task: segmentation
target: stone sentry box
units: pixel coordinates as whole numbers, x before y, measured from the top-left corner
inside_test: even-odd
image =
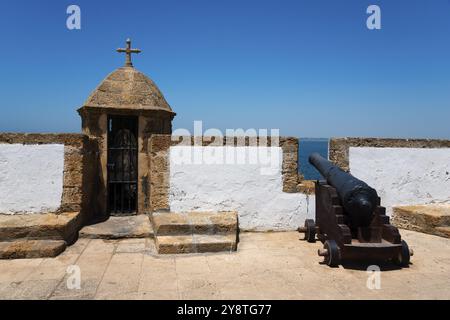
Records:
[[[84,104],[78,111],[82,119],[82,130],[93,143],[98,155],[98,159],[95,165],[98,171],[98,191],[95,198],[95,205],[94,209],[97,217],[108,216],[110,212],[108,204],[108,116],[137,117],[137,139],[137,195],[136,214],[150,213],[150,166],[148,144],[149,139],[152,134],[172,134],[172,121],[175,115],[154,82],[133,67],[129,65],[114,71],[97,87]]]

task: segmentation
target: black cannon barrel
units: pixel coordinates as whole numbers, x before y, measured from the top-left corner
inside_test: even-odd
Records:
[[[319,153],[312,153],[309,158],[309,162],[317,169],[330,185],[335,188],[340,198],[344,208],[350,220],[350,225],[355,228],[360,227],[365,227],[369,225],[372,219],[374,211],[378,203],[378,196],[376,190],[372,188],[364,182],[351,175],[321,156]]]

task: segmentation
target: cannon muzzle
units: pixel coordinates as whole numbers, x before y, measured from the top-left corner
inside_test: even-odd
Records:
[[[329,184],[335,188],[338,194],[344,208],[350,220],[350,224],[352,228],[363,227],[367,227],[371,222],[373,217],[374,211],[378,204],[378,196],[376,190],[372,188],[364,182],[356,178],[330,162],[317,153],[312,153],[309,158],[309,162],[316,168]]]

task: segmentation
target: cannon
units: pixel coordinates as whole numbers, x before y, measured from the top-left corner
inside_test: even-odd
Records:
[[[323,263],[335,267],[347,261],[384,262],[393,262],[403,267],[408,266],[413,252],[402,238],[397,228],[390,224],[389,218],[386,214],[386,209],[380,205],[380,199],[376,191],[365,182],[344,171],[317,153],[312,153],[308,160],[320,173],[326,179],[315,182],[316,219],[307,219],[303,227],[298,228],[299,232],[304,233],[304,239],[310,242],[315,242],[317,237],[323,244],[323,249],[318,249],[318,255],[324,258]]]

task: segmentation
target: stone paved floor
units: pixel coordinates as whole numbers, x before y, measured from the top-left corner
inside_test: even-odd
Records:
[[[368,274],[364,268],[332,268],[318,264],[317,249],[321,247],[320,243],[310,244],[298,240],[299,234],[295,232],[275,233],[242,233],[238,252],[182,256],[155,256],[153,241],[148,239],[108,240],[97,240],[81,239],[56,259],[0,260],[0,299],[7,299],[373,299],[450,299],[450,240],[409,231],[401,231],[404,238],[414,250],[413,264],[407,269],[381,271],[381,290],[369,290],[366,285]],[[81,271],[81,289],[68,289],[66,268],[71,265],[78,265]]]

